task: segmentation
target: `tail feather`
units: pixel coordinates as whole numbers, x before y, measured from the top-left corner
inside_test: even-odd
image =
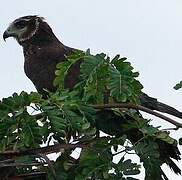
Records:
[[[169,166],[176,174],[181,175],[181,171],[177,165],[175,164],[173,160],[169,158],[167,163]]]
[[[174,108],[170,106],[160,102],[158,102],[156,98],[151,97],[144,93],[143,93],[140,98],[141,104],[142,105],[152,110],[156,110],[162,112],[162,113],[166,113],[177,117],[182,119],[182,112],[181,112]]]
[[[162,170],[161,168],[161,174],[164,180],[170,180],[168,178]]]
[[[97,114],[95,121],[97,129],[98,129],[106,133],[106,134],[113,135],[117,137],[119,137],[126,133],[127,137],[133,144],[143,137],[143,135],[140,130],[136,128],[126,129],[126,124],[130,123],[135,120],[135,119],[127,114],[122,115],[124,116],[119,116],[111,110],[106,110],[102,111],[98,111]],[[172,159],[179,160],[181,159],[180,155],[181,155],[179,150],[176,144],[170,144],[160,139],[156,139],[155,141],[158,145],[159,149],[160,157],[159,157],[162,163],[166,163],[176,174],[181,174],[181,171],[178,166],[174,163]],[[169,180],[165,174],[161,170],[159,175],[161,180]],[[147,176],[147,171],[146,174]]]
[[[169,144],[164,141],[162,141],[158,139],[156,142],[158,143],[160,153],[160,157],[163,161],[165,163],[169,166],[171,170],[173,170],[177,175],[181,174],[181,170],[180,169],[175,163],[173,160],[174,159],[178,161],[179,160],[181,160],[180,154],[181,156],[181,154],[178,148],[175,144]]]

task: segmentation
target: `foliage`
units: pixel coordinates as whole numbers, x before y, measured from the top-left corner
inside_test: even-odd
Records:
[[[176,84],[173,88],[176,90],[178,90],[182,88],[182,81],[180,81],[180,82]],[[182,145],[182,138],[179,139],[179,144]]]
[[[182,89],[182,81],[181,81],[175,85],[174,88],[176,90],[180,89],[181,87]]]
[[[131,64],[118,55],[111,59],[103,53],[92,56],[89,52],[76,51],[73,55],[69,56],[65,62],[57,65],[56,78],[53,84],[59,88],[55,93],[49,93],[49,98],[43,99],[40,94],[33,92],[29,94],[25,92],[19,94],[15,93],[10,97],[2,99],[0,103],[0,139],[1,137],[0,149],[1,153],[7,151],[16,151],[20,152],[35,148],[39,148],[43,146],[62,144],[69,148],[59,149],[60,153],[59,157],[53,162],[51,162],[37,153],[22,154],[23,157],[18,157],[14,158],[15,162],[24,163],[38,163],[37,165],[17,168],[14,173],[18,175],[31,172],[46,172],[48,179],[59,179],[63,180],[70,179],[82,180],[87,179],[114,179],[131,180],[140,173],[140,165],[126,158],[126,154],[134,153],[138,155],[143,163],[146,170],[146,179],[160,179],[160,167],[165,161],[160,159],[159,142],[176,147],[176,141],[170,137],[168,132],[160,130],[150,125],[148,120],[142,118],[138,112],[131,110],[118,110],[118,109],[107,111],[103,109],[99,110],[94,109],[93,104],[99,104],[117,102],[128,103],[139,103],[139,97],[141,93],[142,86],[137,79],[139,74],[133,71]],[[64,89],[64,79],[68,72],[69,68],[80,60],[82,61],[80,72],[80,80],[71,91]],[[77,160],[71,154],[78,151],[75,147],[83,147]],[[113,158],[120,153],[120,159],[118,163],[114,162]],[[99,129],[109,134],[100,138]],[[1,155],[0,159],[4,161],[4,156]],[[70,144],[76,146],[69,149]]]

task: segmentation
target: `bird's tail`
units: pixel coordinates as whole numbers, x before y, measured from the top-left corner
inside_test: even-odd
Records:
[[[169,114],[179,118],[182,118],[182,112],[178,111],[178,110],[170,106],[160,102],[155,98],[148,96],[147,94],[143,93],[140,98],[141,104],[143,106],[148,108],[152,110],[155,110],[160,111],[160,112]]]
[[[165,164],[169,165],[169,166],[176,174],[180,175],[181,173],[181,171],[177,165],[175,164],[173,160],[169,158],[167,163]]]
[[[126,114],[123,116],[119,116],[111,110],[103,110],[105,111],[101,111],[97,112],[96,121],[96,127],[100,130],[110,135],[114,135],[118,137],[123,136],[121,135],[126,134],[128,139],[133,143],[137,142],[137,141],[143,137],[143,134],[136,128],[126,129],[126,124],[131,123],[136,121],[131,117]],[[177,161],[181,159],[180,155],[181,155],[179,150],[177,146],[174,144],[170,144],[160,139],[156,139],[155,141],[158,145],[159,147],[160,159],[162,163],[166,163],[176,174],[181,174],[181,171],[177,165],[173,161],[173,159],[177,160]],[[160,174],[161,180],[164,179],[164,180],[168,180],[168,178],[167,177],[161,169]]]
[[[177,174],[181,174],[181,171],[178,167],[173,161],[174,160],[169,159],[169,162],[167,163],[172,170]],[[168,178],[161,168],[160,169],[160,174],[161,180],[170,180]]]
[[[161,168],[160,167],[161,173],[161,174],[164,180],[170,180],[168,178]]]

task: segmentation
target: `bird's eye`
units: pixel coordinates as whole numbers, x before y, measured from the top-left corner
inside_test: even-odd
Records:
[[[27,21],[19,21],[15,23],[15,26],[19,29],[21,29],[25,27],[27,23]]]

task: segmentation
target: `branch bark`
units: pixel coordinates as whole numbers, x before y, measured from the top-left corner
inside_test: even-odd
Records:
[[[178,128],[182,128],[182,123],[180,123],[162,114],[145,107],[137,104],[125,103],[115,103],[111,104],[107,104],[93,105],[89,105],[92,107],[96,109],[105,109],[120,108],[124,108],[131,109],[140,110],[149,114],[153,115],[166,121],[176,126],[177,130]],[[39,119],[43,117],[43,113],[40,113],[33,116],[37,119]]]
[[[42,154],[49,154],[59,152],[61,152],[62,148],[64,150],[77,148],[78,147],[82,148],[86,148],[89,146],[82,144],[57,144],[53,145],[44,147],[31,149],[26,150],[6,151],[0,151],[0,156],[9,156],[7,157],[12,156],[10,157],[14,156],[31,155],[36,155],[41,153]]]
[[[0,168],[9,167],[26,167],[31,166],[29,167],[42,165],[41,163],[26,163],[28,164],[24,163],[0,163]]]
[[[119,108],[124,108],[133,109],[140,110],[149,114],[153,115],[162,119],[174,125],[178,128],[182,128],[182,124],[168,117],[163,115],[163,114],[156,112],[143,106],[135,104],[125,103],[116,103],[112,104],[106,104],[96,105],[92,105],[90,106],[96,109],[104,109]]]

